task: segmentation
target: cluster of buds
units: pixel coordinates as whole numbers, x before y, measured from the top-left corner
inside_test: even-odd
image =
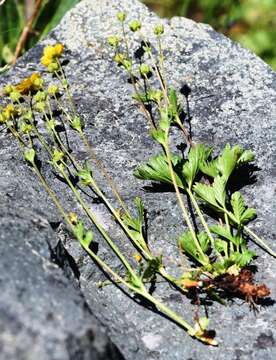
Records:
[[[59,44],[57,44],[53,46],[46,46],[43,51],[43,55],[41,59],[41,64],[47,67],[48,71],[50,72],[54,72],[58,70],[59,69],[59,65],[58,60],[61,56],[63,52],[64,48],[63,44],[57,43]]]
[[[0,107],[0,124],[4,124],[8,122],[10,120],[14,118],[17,114],[17,110],[13,104],[8,104],[5,108]]]

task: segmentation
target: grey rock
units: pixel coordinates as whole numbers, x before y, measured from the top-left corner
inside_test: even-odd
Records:
[[[60,25],[43,41],[25,55],[14,70],[2,77],[4,82],[13,81],[23,78],[37,67],[43,46],[58,41],[65,43],[67,60],[66,71],[78,109],[86,125],[86,132],[97,153],[115,180],[123,196],[130,205],[133,198],[138,195],[142,197],[147,208],[149,221],[149,243],[157,255],[162,251],[169,271],[178,260],[175,239],[181,232],[180,215],[173,193],[144,192],[144,184],[133,177],[132,172],[135,166],[159,150],[150,139],[145,120],[131,99],[132,90],[123,71],[113,63],[110,49],[106,44],[106,38],[120,30],[116,18],[116,12],[121,9],[128,12],[128,17],[141,19],[145,35],[153,45],[152,26],[161,21],[138,2],[129,0],[84,0],[64,17]],[[265,63],[247,50],[214,31],[210,26],[196,23],[184,18],[174,18],[170,21],[163,20],[165,27],[163,42],[166,57],[165,68],[168,81],[179,90],[185,85],[190,92],[188,97],[192,131],[194,139],[221,148],[228,142],[234,144],[238,143],[253,150],[256,155],[256,164],[260,169],[257,175],[257,181],[243,190],[248,203],[258,209],[258,218],[254,225],[255,230],[272,246],[275,235],[275,161],[276,75]],[[225,307],[215,304],[208,308],[211,326],[216,329],[220,346],[216,348],[209,348],[195,341],[168,320],[136,303],[116,286],[107,286],[99,290],[96,283],[105,278],[98,268],[65,233],[63,240],[64,246],[77,265],[82,294],[92,313],[97,314],[111,339],[128,360],[157,359],[163,360],[198,359],[275,359],[276,354],[275,339],[275,305],[263,307],[256,316],[249,310],[248,305],[235,302]],[[31,171],[23,164],[17,147],[1,132],[1,167],[0,190],[7,204],[11,202],[19,207],[29,208],[34,214],[42,214],[48,221],[59,222],[60,218],[41,187],[33,181]],[[163,284],[158,284],[155,294],[191,322],[194,315],[194,307],[190,302]],[[257,248],[259,256],[255,263],[258,267],[257,279],[266,283],[271,288],[271,298],[275,299],[276,291],[275,277],[276,265],[275,260]],[[125,251],[132,255],[132,250],[101,204],[92,203],[91,207]],[[44,170],[48,181],[55,185],[68,209],[79,211],[67,188],[53,176],[45,163]],[[99,254],[116,269],[120,270],[119,265],[103,245],[101,239],[96,235],[99,245]],[[78,150],[80,160],[85,157],[84,148],[72,133],[69,139],[72,148]],[[131,52],[138,47],[139,41],[136,35],[131,43]],[[182,95],[181,100],[185,109],[186,99]],[[21,220],[16,223],[15,228],[22,226]],[[173,133],[173,139],[179,143],[177,135]]]
[[[1,203],[0,236],[0,286],[1,290],[0,303],[0,342],[1,360],[35,360],[96,359],[100,360],[112,359],[116,360],[123,359],[119,352],[106,336],[102,325],[90,311],[78,287],[77,282],[69,281],[60,265],[64,265],[70,258],[58,240],[45,217],[31,211],[25,207],[20,209]]]

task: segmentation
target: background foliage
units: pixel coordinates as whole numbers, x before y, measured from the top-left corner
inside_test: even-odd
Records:
[[[276,48],[274,44],[276,36],[276,0],[141,0],[162,17],[183,16],[202,22],[208,23],[218,31],[241,43],[253,51],[276,70]],[[31,14],[37,0],[5,0],[0,7],[0,67],[13,60],[15,49],[23,29]],[[40,39],[48,33],[60,20],[67,10],[81,0],[41,0],[38,14],[34,20],[33,24],[21,53],[32,46]]]
[[[184,16],[200,22],[208,23],[218,31],[239,42],[253,51],[276,70],[276,48],[275,44],[276,34],[276,0],[143,0],[143,2],[163,17]]]

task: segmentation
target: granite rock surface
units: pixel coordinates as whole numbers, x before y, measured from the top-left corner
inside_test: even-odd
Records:
[[[41,216],[57,230],[61,243],[72,260],[63,271],[72,284],[71,290],[67,282],[55,282],[52,294],[56,307],[57,329],[64,329],[56,336],[58,347],[62,342],[59,337],[70,331],[76,336],[75,327],[85,313],[89,309],[88,322],[92,313],[97,316],[109,337],[126,359],[135,360],[225,359],[230,360],[264,359],[271,360],[276,357],[276,313],[273,301],[256,315],[246,305],[236,301],[225,307],[217,304],[208,307],[211,327],[216,329],[219,347],[209,348],[193,340],[168,320],[136,303],[115,286],[97,287],[97,283],[105,277],[78,246],[58,224],[62,221],[41,186],[34,181],[31,171],[22,162],[20,152],[5,134],[0,133],[0,151],[1,165],[0,188],[4,222],[13,226],[0,226],[1,239],[11,239],[10,257],[18,259],[20,248],[23,260],[26,255],[42,273],[43,280],[35,278],[32,273],[25,275],[31,297],[33,289],[32,284],[37,281],[42,293],[46,292],[44,282],[50,276],[46,270],[41,269],[42,259],[28,250],[30,239],[37,238],[33,243],[37,252],[49,258],[46,243],[57,236],[52,230],[37,231],[31,219]],[[147,209],[149,241],[156,254],[163,253],[168,269],[174,266],[176,253],[175,238],[183,229],[179,222],[180,214],[173,194],[169,192],[159,192],[145,191],[144,184],[133,177],[132,172],[136,165],[158,151],[149,136],[145,120],[131,99],[132,90],[126,75],[113,63],[110,49],[106,44],[106,38],[120,30],[115,16],[118,10],[127,11],[129,19],[138,17],[143,23],[142,31],[153,45],[152,27],[159,19],[138,2],[130,0],[84,0],[64,17],[60,25],[43,41],[25,55],[13,70],[1,77],[2,83],[19,81],[36,69],[43,46],[58,41],[65,44],[67,62],[66,71],[77,107],[86,125],[86,132],[97,153],[117,183],[121,193],[130,206],[135,196],[141,196]],[[165,32],[163,43],[166,59],[165,64],[166,76],[170,84],[183,93],[181,100],[186,111],[188,106],[194,140],[221,148],[227,143],[234,144],[238,143],[255,151],[258,169],[256,181],[243,192],[249,204],[258,209],[258,218],[254,223],[255,230],[272,246],[275,238],[275,160],[276,74],[261,60],[247,50],[214,31],[210,26],[196,23],[184,18],[175,18],[164,22]],[[155,294],[192,322],[195,307],[189,301],[163,284],[158,285]],[[255,263],[258,267],[257,279],[264,282],[270,287],[272,300],[276,295],[276,285],[275,281],[276,261],[260,249],[256,249],[259,255]],[[91,206],[108,231],[110,230],[124,250],[132,255],[132,250],[101,204],[92,203]],[[46,177],[62,193],[65,206],[70,210],[79,211],[69,191],[44,165]],[[46,343],[49,329],[40,319],[39,313],[34,315],[40,341]],[[14,333],[18,320],[25,329],[32,322],[30,318],[15,316],[11,321],[7,331]],[[102,240],[98,237],[99,253],[120,272],[120,267],[102,244]],[[85,158],[84,148],[74,136],[68,138],[73,149],[78,149],[80,160]],[[87,348],[87,320],[81,332],[85,340],[75,340],[79,347]],[[14,211],[21,208],[26,209],[33,215],[23,219],[14,215]],[[11,274],[14,263],[19,268],[20,263],[7,261],[2,271]],[[20,290],[14,281],[14,289],[6,294],[7,299],[18,299],[14,293]],[[140,45],[137,38],[130,42],[132,53]],[[77,309],[78,301],[84,301],[89,306],[87,310]],[[1,302],[4,306],[3,316],[11,315],[11,309],[7,310],[1,296]],[[84,300],[73,300],[79,296],[75,292],[78,285]],[[57,301],[59,290],[63,293],[63,307]],[[49,265],[56,276],[61,277],[61,270]],[[48,301],[41,299],[42,309]],[[39,343],[42,351],[47,351],[43,344]],[[4,346],[8,346],[8,341],[4,336]],[[8,280],[4,276],[3,289]],[[24,313],[28,305],[23,303]],[[59,359],[71,358],[60,355]],[[14,312],[19,311],[14,303]],[[70,306],[77,306],[71,311]]]

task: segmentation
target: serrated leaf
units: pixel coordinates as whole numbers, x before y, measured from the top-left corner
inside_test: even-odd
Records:
[[[221,239],[215,239],[215,247],[218,252],[221,253],[227,254],[228,247],[228,243],[225,241]]]
[[[184,175],[185,179],[188,184],[188,185],[190,189],[196,176],[199,170],[199,165],[203,158],[205,154],[205,146],[202,144],[195,145],[197,146],[191,148],[188,155],[188,159],[185,163],[182,170],[182,174]]]
[[[208,161],[204,161],[204,160],[200,163],[199,167],[200,171],[204,174],[206,175],[214,178],[215,177],[220,173],[218,173],[217,164],[217,160]]]
[[[137,167],[137,168],[134,172],[134,176],[140,179],[156,181],[169,184],[173,184],[172,183],[170,172],[168,164],[164,154],[160,154],[151,158],[150,158],[148,162]],[[179,167],[182,160],[179,155],[172,155],[172,163],[174,168]],[[175,176],[178,187],[184,188],[183,183],[177,173],[175,173]]]
[[[236,219],[238,224],[242,223],[241,222],[242,214],[244,213],[245,209],[244,199],[243,198],[240,192],[236,192],[232,194],[231,199],[231,204],[233,211],[233,213]]]
[[[225,189],[226,183],[225,178],[221,176],[218,176],[214,178],[214,181],[212,187],[215,198],[219,204],[225,207],[226,193]]]
[[[201,231],[198,235],[198,239],[202,250],[205,254],[206,253],[209,247],[209,238],[207,234],[208,233],[202,232]]]
[[[245,210],[241,218],[242,225],[243,224],[245,224],[254,219],[257,215],[257,213],[255,209],[253,208],[249,208]]]
[[[204,266],[208,264],[209,260],[207,256],[202,256],[202,254],[198,251],[191,233],[189,231],[185,231],[180,237],[179,236],[178,243],[181,249],[192,257],[193,259],[197,261]],[[203,240],[203,235],[202,237],[202,242]]]
[[[241,155],[238,160],[238,164],[242,163],[246,163],[254,161],[255,157],[253,152],[250,150],[245,150]]]
[[[237,149],[235,147],[231,149],[230,145],[228,143],[223,150],[221,155],[217,158],[217,168],[219,172],[224,178],[227,181],[235,168],[237,161],[237,157],[236,153]]]
[[[216,208],[220,206],[219,205],[216,200],[213,190],[212,186],[200,183],[196,183],[193,187],[194,192],[203,200],[204,200],[210,205],[211,205]]]
[[[241,267],[241,268],[244,267],[250,263],[252,259],[256,256],[255,252],[248,250],[244,250],[242,253],[238,252],[232,252],[230,258],[233,262]]]
[[[214,225],[210,227],[210,231],[236,244],[236,242],[235,238],[231,233],[229,229],[225,226],[218,225]]]
[[[151,131],[150,129],[150,134],[152,138],[156,141],[161,144],[164,144],[166,139],[166,135],[164,131],[161,129],[152,129]]]

